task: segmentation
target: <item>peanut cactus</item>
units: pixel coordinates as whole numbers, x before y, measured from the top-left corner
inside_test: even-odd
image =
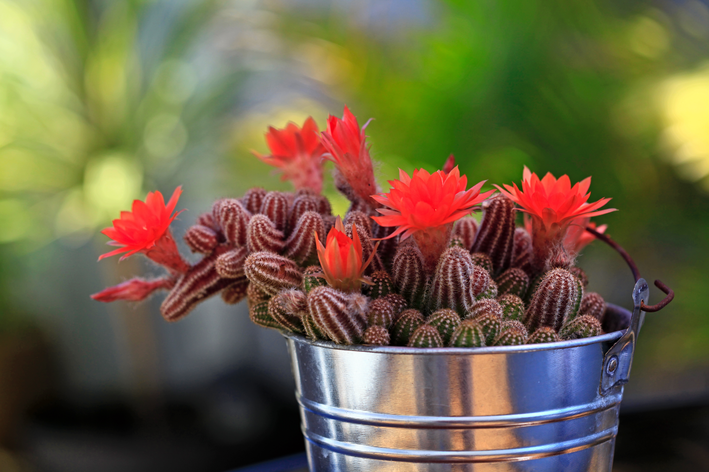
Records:
[[[504,346],[521,345],[526,343],[527,339],[526,332],[511,329],[503,332],[494,340],[493,345],[496,346]]]
[[[578,279],[565,269],[555,269],[546,273],[534,294],[525,314],[525,324],[532,333],[542,326],[548,326],[558,331],[565,322],[567,317],[573,310],[578,294]]]
[[[289,331],[297,333],[303,333],[304,329],[302,319],[304,314],[308,309],[306,297],[305,293],[296,289],[288,289],[280,292],[270,299],[268,303],[268,314],[284,328]]]
[[[277,229],[285,234],[288,218],[288,212],[289,204],[286,195],[280,192],[272,191],[267,193],[262,202],[260,213],[262,213],[272,221]]]
[[[408,344],[410,339],[413,334],[420,326],[424,324],[424,316],[417,310],[413,309],[409,309],[403,311],[399,316],[391,331],[392,337],[395,345],[404,346]]]
[[[407,345],[408,347],[429,348],[436,348],[443,347],[443,341],[439,332],[435,327],[425,324],[423,324],[413,333]]]
[[[492,313],[498,318],[502,319],[504,315],[504,312],[502,307],[498,301],[494,299],[484,299],[476,302],[466,316],[468,318],[474,319],[486,313]]]
[[[473,304],[474,300],[470,294],[469,286],[474,267],[469,252],[463,248],[453,247],[447,249],[441,256],[432,283],[428,299],[428,310],[432,312],[444,308],[449,308],[454,310],[463,317]]]
[[[426,280],[423,257],[416,246],[407,245],[399,247],[393,261],[392,272],[395,286],[399,294],[403,296],[409,306],[417,308],[421,308],[423,302]]]
[[[390,343],[390,334],[388,330],[384,327],[379,325],[374,325],[369,327],[365,330],[363,340],[363,344],[383,346],[388,346]]]
[[[321,215],[312,211],[307,211],[301,215],[287,240],[285,244],[286,247],[285,256],[293,260],[300,266],[305,266],[316,263],[318,261],[315,236],[321,240],[325,239],[325,226]]]
[[[483,218],[474,243],[471,252],[482,252],[488,255],[492,261],[493,270],[494,274],[498,274],[509,268],[512,261],[512,256],[515,228],[515,217],[514,202],[503,195],[499,194],[486,201],[483,206],[484,212]]]
[[[327,286],[327,282],[322,275],[322,271],[321,267],[317,266],[309,266],[304,270],[303,277],[303,288],[306,293],[308,293],[314,288],[320,286]]]
[[[568,270],[581,281],[584,289],[587,287],[589,282],[588,277],[584,270],[578,267],[572,267],[572,268]]]
[[[377,299],[388,295],[394,293],[393,282],[389,274],[384,271],[374,271],[370,277],[371,285],[369,288],[369,296],[373,299]]]
[[[355,344],[361,341],[366,325],[366,301],[360,299],[364,297],[359,294],[349,294],[327,287],[317,287],[308,294],[308,310],[318,328],[333,341],[340,344]]]
[[[488,272],[480,266],[474,265],[470,278],[469,285],[470,297],[474,300],[487,291],[491,283],[491,279]]]
[[[475,265],[481,267],[492,276],[493,272],[493,266],[492,261],[488,255],[484,253],[479,252],[475,252],[470,255],[474,264]]]
[[[518,268],[510,268],[497,277],[495,281],[498,287],[498,296],[510,294],[523,298],[527,291],[529,283],[529,279],[525,272]]]
[[[500,316],[495,313],[489,312],[482,313],[482,315],[472,318],[481,328],[485,337],[485,345],[492,346],[497,337],[499,336],[502,324]]]
[[[396,315],[394,307],[387,301],[383,298],[372,300],[369,304],[367,317],[369,326],[373,326],[376,325],[385,327],[388,330],[393,323]]]
[[[508,295],[503,295],[497,298],[497,300],[502,309],[503,314],[502,315],[503,320],[508,321],[522,321],[524,317],[525,309],[523,301],[517,295],[506,294]]]
[[[565,340],[570,340],[591,337],[600,335],[602,332],[600,321],[590,315],[581,315],[568,322],[560,329],[559,334],[560,337]]]
[[[197,224],[190,227],[184,235],[184,240],[192,252],[196,253],[209,254],[217,247],[218,243],[219,235],[214,229],[207,226]]]
[[[485,340],[485,334],[481,326],[475,320],[465,319],[461,323],[452,333],[448,345],[451,347],[483,347],[486,345]]]
[[[283,232],[277,229],[271,220],[266,215],[257,214],[251,218],[247,227],[247,247],[250,252],[268,251],[278,254],[283,250],[285,243]]]
[[[264,199],[268,192],[264,189],[259,187],[255,187],[246,191],[244,195],[240,200],[245,209],[253,215],[258,214],[261,210],[262,204]]]
[[[265,301],[249,307],[249,316],[252,322],[262,327],[269,328],[281,329],[282,327],[280,323],[273,319],[269,312],[269,301]]]
[[[535,344],[557,342],[561,341],[561,339],[557,333],[552,327],[542,326],[529,336],[527,340],[527,344]]]
[[[461,243],[462,247],[468,250],[472,248],[478,229],[477,221],[472,217],[468,216],[460,219],[455,223],[453,231],[453,238],[458,239]]]
[[[461,317],[454,311],[450,309],[442,309],[432,313],[427,319],[425,323],[437,329],[442,339],[444,345],[448,345],[450,341],[451,336],[456,328],[461,324]]]
[[[603,318],[606,310],[606,301],[598,293],[592,292],[588,292],[583,297],[579,311],[579,315],[588,315],[592,316],[601,322],[603,322]]]
[[[243,269],[249,281],[265,293],[274,295],[283,289],[296,288],[301,285],[303,275],[293,261],[285,257],[268,252],[259,252],[249,255],[246,259],[243,265]]]
[[[496,282],[491,279],[487,289],[479,295],[477,296],[477,300],[492,299],[497,298],[498,294],[498,288]]]
[[[406,302],[402,296],[398,294],[394,293],[390,293],[382,298],[388,302],[394,308],[395,316],[399,316],[400,313],[407,308]]]
[[[249,284],[248,279],[244,278],[238,281],[233,283],[222,290],[221,293],[222,300],[227,304],[236,304],[243,300],[247,295],[247,291]]]
[[[532,239],[531,237],[525,228],[516,228],[514,235],[514,246],[511,267],[518,268],[522,270],[529,275],[533,273],[532,264],[533,254]]]

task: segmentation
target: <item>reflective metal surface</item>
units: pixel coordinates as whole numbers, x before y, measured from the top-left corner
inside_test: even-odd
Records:
[[[292,361],[311,471],[610,471],[618,425],[618,412],[623,390],[622,383],[612,382],[602,395],[601,388],[605,354],[624,333],[620,331],[598,337],[559,343],[472,349],[458,348],[422,349],[399,347],[340,346],[329,342],[312,342],[298,335],[285,334]]]

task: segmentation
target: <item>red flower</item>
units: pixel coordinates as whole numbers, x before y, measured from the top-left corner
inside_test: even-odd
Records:
[[[162,194],[158,191],[148,193],[146,201],[134,200],[131,212],[123,211],[119,219],[113,220],[113,227],[105,228],[102,233],[112,239],[107,244],[114,246],[119,246],[119,248],[100,256],[98,260],[125,252],[120,261],[136,253],[140,252],[156,262],[178,272],[184,273],[189,267],[180,256],[169,229],[170,223],[182,212],[172,213],[182,192],[181,187],[177,187],[166,206]]]
[[[412,177],[400,169],[400,179],[388,182],[393,186],[388,194],[373,195],[375,200],[386,208],[376,210],[384,216],[371,217],[382,227],[398,227],[389,237],[401,234],[401,240],[413,235],[425,259],[428,272],[433,271],[442,252],[447,247],[454,222],[470,213],[475,206],[493,194],[495,190],[479,193],[485,181],[480,182],[466,191],[467,177],[460,175],[457,165],[449,172],[437,171],[430,175],[425,169],[415,170]]]
[[[598,210],[611,200],[610,198],[603,198],[593,203],[587,203],[591,193],[587,193],[591,182],[591,176],[571,187],[569,176],[564,175],[557,180],[550,172],[541,180],[525,166],[523,174],[522,191],[514,183],[514,187],[504,184],[505,190],[497,186],[500,191],[520,206],[522,211],[528,214],[546,231],[557,230],[564,231],[572,220],[583,217],[588,218],[605,214],[617,210],[613,209]]]
[[[266,156],[252,151],[257,157],[267,164],[281,169],[282,175],[282,180],[291,180],[297,189],[309,188],[319,194],[322,190],[323,175],[322,162],[322,157],[324,149],[319,140],[319,131],[317,125],[312,117],[308,117],[301,128],[291,122],[283,129],[268,128],[265,138],[272,155]]]
[[[573,254],[577,254],[586,246],[595,240],[597,238],[592,234],[584,229],[587,227],[591,227],[600,233],[604,233],[608,227],[605,224],[597,227],[595,222],[590,222],[588,218],[581,218],[571,222],[564,238],[563,244],[567,251]]]
[[[324,157],[334,163],[341,175],[337,183],[339,188],[346,184],[349,188],[344,193],[352,193],[358,198],[372,206],[375,204],[370,196],[378,191],[374,177],[372,163],[366,143],[366,137],[364,133],[369,121],[360,128],[356,118],[345,105],[343,119],[330,115],[327,121],[327,130],[321,133],[321,141],[327,153]]]
[[[376,252],[376,248],[367,262],[363,262],[362,246],[355,225],[352,225],[352,238],[348,237],[339,216],[334,226],[328,233],[324,247],[315,233],[318,257],[323,271],[323,276],[331,287],[348,292],[359,292],[364,281],[363,274]]]

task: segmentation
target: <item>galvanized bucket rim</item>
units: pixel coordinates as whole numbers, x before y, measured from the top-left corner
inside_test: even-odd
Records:
[[[283,336],[300,343],[305,343],[331,349],[386,354],[419,355],[475,355],[517,352],[531,352],[567,349],[598,343],[618,341],[628,328],[597,336],[568,341],[510,346],[495,346],[475,348],[454,348],[450,347],[432,348],[417,348],[401,346],[385,346],[347,345],[337,344],[330,341],[313,340],[291,332],[282,331]],[[609,306],[626,311],[626,309],[609,303]]]

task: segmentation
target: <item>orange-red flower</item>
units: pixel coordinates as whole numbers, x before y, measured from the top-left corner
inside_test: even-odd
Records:
[[[177,187],[166,206],[162,193],[158,191],[148,193],[146,201],[134,200],[131,211],[122,211],[119,219],[113,220],[113,226],[105,229],[101,232],[112,239],[107,244],[120,247],[100,256],[98,260],[125,252],[120,261],[136,253],[141,252],[156,262],[178,272],[185,272],[189,267],[180,256],[169,229],[170,223],[182,212],[172,213],[175,208],[182,191],[181,187]]]
[[[363,281],[363,275],[365,270],[370,263],[375,253],[375,250],[367,261],[363,261],[362,245],[357,232],[356,226],[352,224],[352,238],[348,237],[342,222],[338,216],[334,227],[328,233],[324,247],[315,233],[318,256],[324,277],[331,287],[348,292],[359,292]]]
[[[349,188],[344,193],[352,193],[358,198],[370,205],[375,206],[371,195],[377,192],[377,188],[370,155],[366,142],[365,130],[370,121],[360,128],[357,119],[350,111],[346,105],[342,119],[330,115],[327,121],[327,130],[321,133],[321,141],[327,152],[324,157],[334,163],[341,175],[337,177],[341,181],[337,183],[340,189],[345,183]]]
[[[312,117],[308,117],[301,128],[290,121],[283,130],[269,127],[265,136],[271,155],[265,155],[252,151],[255,155],[265,163],[280,169],[282,174],[282,180],[291,180],[296,189],[308,188],[319,194],[322,190],[323,177],[322,158],[324,150],[319,138],[319,131],[317,125]]]
[[[591,181],[591,176],[571,187],[569,176],[565,175],[557,179],[549,172],[541,180],[525,166],[523,174],[522,191],[518,188],[516,183],[514,186],[504,185],[504,189],[497,186],[500,191],[520,206],[522,211],[528,214],[546,231],[562,231],[566,229],[571,221],[583,217],[588,218],[605,214],[617,209],[599,209],[611,200],[610,198],[603,198],[593,203],[587,203],[590,196],[588,192]]]
[[[373,195],[376,201],[387,208],[376,209],[382,216],[372,217],[379,225],[387,227],[399,227],[389,238],[402,233],[402,240],[407,238],[418,231],[423,231],[454,222],[471,212],[475,206],[493,194],[495,190],[479,193],[485,181],[480,182],[466,191],[467,179],[465,175],[461,176],[457,165],[448,173],[439,170],[431,174],[424,169],[414,170],[412,178],[401,169],[399,180],[390,180],[392,188],[388,194]]]
[[[597,226],[595,222],[590,222],[588,218],[581,218],[571,222],[564,238],[563,244],[567,251],[573,254],[577,254],[586,246],[595,240],[597,238],[592,234],[584,229],[590,227],[603,234],[607,230],[607,225],[603,225]]]

